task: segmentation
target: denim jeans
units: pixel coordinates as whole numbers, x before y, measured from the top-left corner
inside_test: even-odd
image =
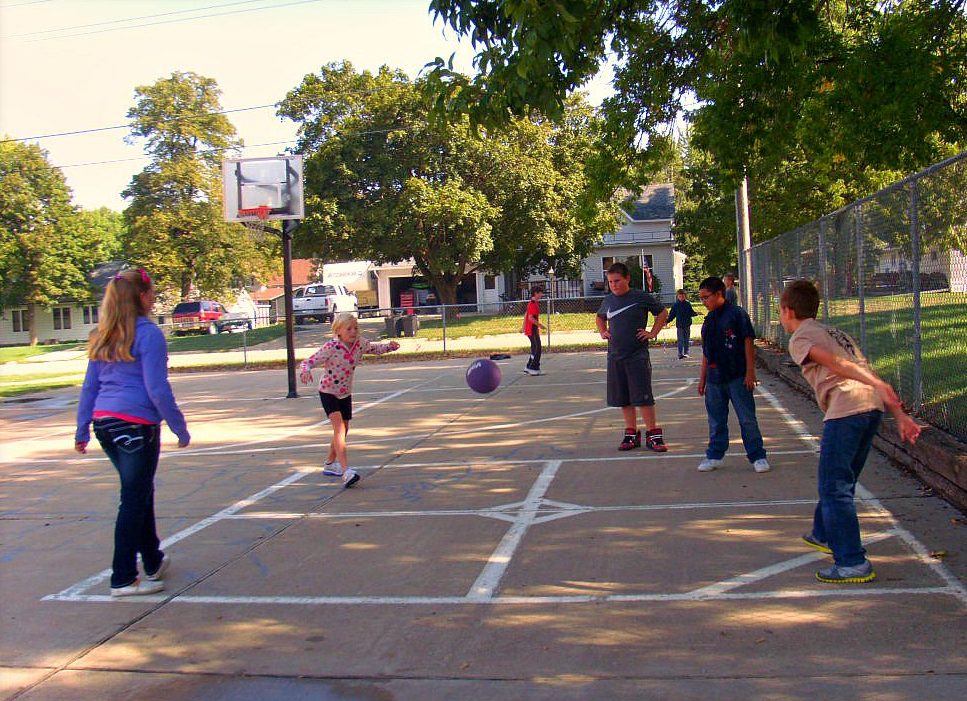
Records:
[[[759,459],[765,459],[766,455],[760,430],[757,423],[753,393],[745,387],[743,378],[739,378],[726,383],[707,383],[705,390],[705,403],[708,415],[710,437],[705,456],[710,459],[722,459],[729,446],[728,415],[729,402],[731,401],[740,425],[742,439],[749,462],[754,462]]]
[[[154,508],[154,478],[160,454],[160,431],[158,425],[135,424],[114,417],[94,420],[94,434],[119,474],[120,480],[120,502],[115,527],[111,587],[124,587],[134,582],[137,577],[137,554],[141,555],[143,566],[147,572],[157,571],[163,557],[156,531]]]
[[[541,342],[540,331],[535,325],[529,338],[530,342],[531,350],[530,356],[526,368],[534,370],[540,370],[540,364],[542,353],[542,346]]]
[[[859,524],[854,501],[855,487],[868,455],[882,418],[882,411],[871,411],[825,422],[821,442],[818,475],[819,501],[814,512],[813,535],[816,539],[827,543],[832,551],[836,565],[845,567],[861,565],[865,560],[866,552],[861,543]]]
[[[677,326],[677,337],[678,355],[683,356],[689,353],[690,341],[690,327]]]

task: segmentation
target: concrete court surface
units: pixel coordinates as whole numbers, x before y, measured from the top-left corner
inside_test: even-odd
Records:
[[[171,377],[194,438],[191,447],[178,451],[168,430],[156,485],[159,531],[173,562],[163,595],[111,601],[107,582],[117,490],[115,472],[95,445],[86,457],[71,451],[77,388],[50,392],[41,400],[0,403],[0,698],[33,701],[60,699],[258,700],[345,699],[958,699],[967,698],[967,598],[963,517],[874,454],[862,479],[861,526],[879,578],[869,585],[831,586],[815,582],[814,571],[829,561],[798,540],[810,527],[815,491],[817,409],[766,375],[756,404],[773,472],[755,475],[742,453],[736,425],[726,467],[707,475],[695,471],[708,435],[703,403],[694,390],[698,364],[658,350],[652,352],[659,414],[671,452],[615,451],[623,427],[619,411],[604,406],[605,356],[599,352],[545,355],[545,377],[522,376],[523,357],[503,362],[503,385],[491,395],[474,395],[463,383],[467,359],[362,365],[357,372],[349,456],[365,478],[351,491],[320,472],[330,433],[312,387],[287,400],[285,371],[223,372]]]

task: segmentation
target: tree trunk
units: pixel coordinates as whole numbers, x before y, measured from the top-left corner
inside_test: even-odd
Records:
[[[38,344],[38,337],[36,319],[36,304],[30,303],[27,306],[27,323],[30,339],[29,344],[32,348]]]

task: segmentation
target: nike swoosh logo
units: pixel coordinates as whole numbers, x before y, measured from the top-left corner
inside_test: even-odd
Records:
[[[616,310],[611,310],[607,311],[606,315],[609,320],[614,317],[629,309],[633,308],[637,306],[636,304],[632,304]]]

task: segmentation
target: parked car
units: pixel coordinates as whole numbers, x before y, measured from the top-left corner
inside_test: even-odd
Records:
[[[358,315],[358,301],[354,294],[345,287],[341,285],[319,283],[308,285],[295,291],[293,295],[293,314],[296,323],[301,323],[308,318],[314,318],[322,322],[331,322],[336,314],[342,312],[350,312]]]
[[[199,300],[201,301],[182,302],[176,305],[172,313],[172,321],[175,335],[180,335],[187,332],[198,331],[216,334],[227,330],[246,329],[253,329],[253,322],[245,313],[229,313],[221,303],[209,300]]]

